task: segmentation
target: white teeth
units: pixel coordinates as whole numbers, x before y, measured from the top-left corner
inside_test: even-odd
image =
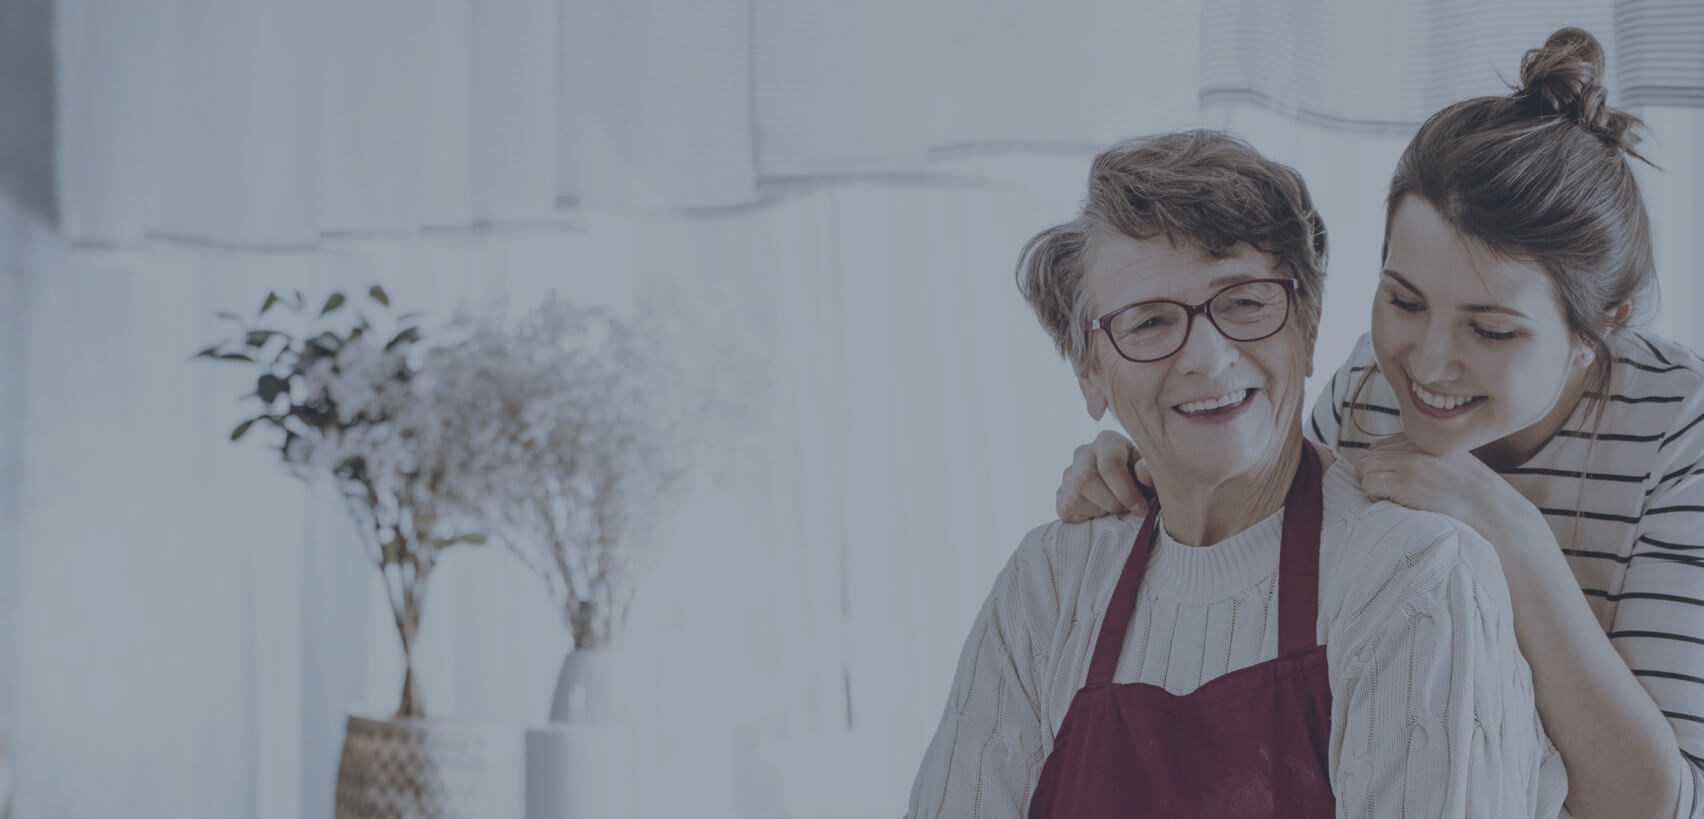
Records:
[[[1177,409],[1186,414],[1200,412],[1237,404],[1244,400],[1251,390],[1247,389],[1239,389],[1213,398],[1190,402],[1178,405]]]
[[[1447,411],[1461,406],[1476,399],[1469,397],[1444,396],[1431,393],[1421,388],[1418,384],[1411,381],[1410,385],[1412,394],[1423,403],[1431,407]]]

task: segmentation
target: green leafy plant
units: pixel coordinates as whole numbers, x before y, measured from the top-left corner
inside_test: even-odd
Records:
[[[406,663],[398,717],[426,715],[413,670],[413,658],[430,574],[444,550],[463,544],[483,544],[485,537],[470,524],[478,518],[455,460],[467,443],[450,440],[442,414],[456,412],[456,397],[435,390],[418,368],[425,338],[416,313],[392,314],[390,296],[376,284],[357,301],[335,291],[314,309],[299,290],[288,296],[270,292],[252,321],[232,313],[218,315],[236,325],[236,335],[197,352],[194,357],[247,366],[255,370],[255,390],[242,397],[259,411],[233,428],[230,439],[240,441],[257,426],[281,432],[277,448],[283,462],[305,481],[331,476],[359,524],[368,556],[383,577]]]

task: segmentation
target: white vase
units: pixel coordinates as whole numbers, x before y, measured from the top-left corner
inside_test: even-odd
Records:
[[[610,648],[573,649],[566,657],[560,671],[548,725],[526,732],[526,819],[632,819],[633,791],[638,781],[634,773],[632,732],[621,697],[621,654]]]
[[[398,819],[494,819],[521,816],[520,794],[523,744],[516,730],[495,724],[433,718],[372,718],[352,714],[348,718],[338,773],[335,807],[335,819],[367,819],[371,817],[394,817]]]
[[[619,650],[607,647],[573,649],[565,656],[554,693],[550,716],[551,721],[576,724],[606,724],[620,721],[618,698],[621,690],[620,669],[622,659]]]

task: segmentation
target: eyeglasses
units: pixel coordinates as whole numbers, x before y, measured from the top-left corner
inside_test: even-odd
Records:
[[[1297,283],[1294,278],[1267,278],[1242,281],[1219,290],[1203,303],[1192,305],[1170,300],[1150,300],[1127,305],[1093,320],[1086,330],[1103,330],[1119,354],[1127,360],[1138,363],[1158,361],[1175,354],[1186,342],[1197,314],[1204,314],[1219,332],[1231,341],[1252,342],[1272,336],[1283,327],[1287,319]]]

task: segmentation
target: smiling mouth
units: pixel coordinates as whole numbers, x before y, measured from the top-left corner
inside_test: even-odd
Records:
[[[1446,412],[1453,411],[1483,402],[1488,397],[1483,395],[1469,396],[1456,396],[1434,393],[1423,388],[1411,378],[1409,380],[1410,394],[1419,403],[1431,409]]]
[[[1239,405],[1247,401],[1256,390],[1249,388],[1243,388],[1210,398],[1187,402],[1172,407],[1172,409],[1186,415],[1191,415],[1218,410]]]

